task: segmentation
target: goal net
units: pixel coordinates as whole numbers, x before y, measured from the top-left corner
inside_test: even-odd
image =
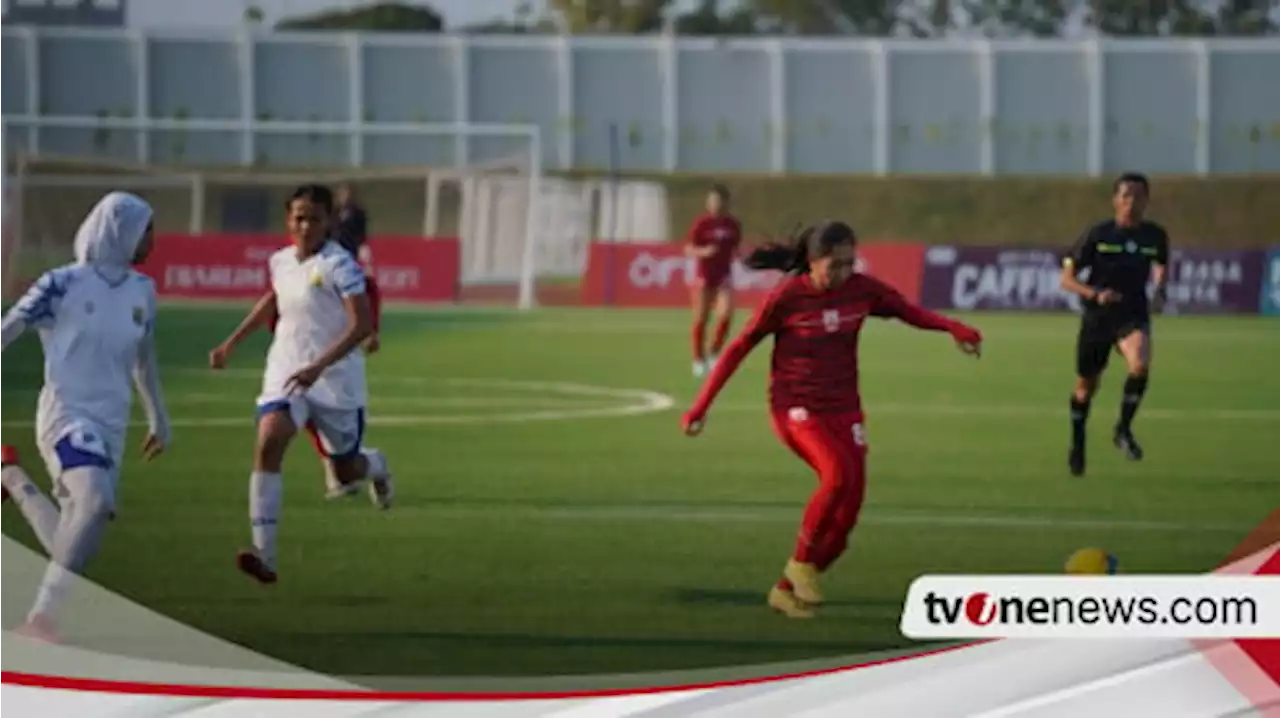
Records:
[[[281,232],[285,196],[302,182],[347,183],[369,215],[371,237],[459,239],[461,252],[460,280],[465,285],[497,285],[508,290],[492,296],[509,298],[523,309],[536,305],[535,283],[546,276],[580,275],[591,233],[591,194],[578,183],[543,178],[538,128],[523,125],[242,122],[235,120],[184,120],[93,118],[34,118],[0,115],[0,260],[4,260],[0,291],[9,294],[41,270],[68,260],[78,223],[101,194],[118,188],[137,193],[155,206],[157,232],[197,234]]]

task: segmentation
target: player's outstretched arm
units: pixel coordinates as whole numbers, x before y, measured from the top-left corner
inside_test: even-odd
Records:
[[[885,285],[883,289],[874,312],[878,316],[893,317],[913,327],[929,331],[943,331],[949,333],[965,353],[979,356],[982,339],[981,332],[975,328],[907,301],[900,293]]]
[[[682,427],[687,434],[696,435],[701,431],[707,412],[717,396],[755,346],[767,336],[776,330],[776,318],[779,314],[778,305],[778,294],[773,294],[763,303],[737,337],[728,345],[700,390],[691,407],[682,418]]]
[[[52,325],[54,321],[69,278],[66,269],[55,269],[42,275],[15,304],[4,317],[0,331],[1,348],[6,348],[29,328],[39,328]]]
[[[212,368],[217,369],[225,368],[228,359],[234,348],[259,327],[266,323],[277,311],[276,297],[274,291],[268,290],[258,301],[229,337],[225,340],[210,353],[210,363]]]

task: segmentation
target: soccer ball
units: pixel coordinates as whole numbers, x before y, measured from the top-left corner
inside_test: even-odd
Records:
[[[1081,575],[1113,575],[1117,573],[1118,567],[1118,561],[1115,556],[1101,549],[1095,548],[1084,548],[1073,553],[1066,561],[1065,570],[1066,574]]]

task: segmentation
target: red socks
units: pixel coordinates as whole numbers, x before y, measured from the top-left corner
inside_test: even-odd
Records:
[[[718,356],[725,346],[731,326],[731,320],[728,316],[717,321],[713,337],[712,350],[712,354]]]
[[[706,320],[701,321],[695,321],[692,326],[691,337],[691,343],[694,360],[701,361],[705,360],[706,328]]]

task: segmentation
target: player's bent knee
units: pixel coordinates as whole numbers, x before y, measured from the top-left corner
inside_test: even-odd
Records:
[[[109,471],[97,466],[82,466],[64,470],[61,477],[61,482],[73,500],[76,512],[80,515],[103,521],[109,520],[115,512],[114,482]]]

